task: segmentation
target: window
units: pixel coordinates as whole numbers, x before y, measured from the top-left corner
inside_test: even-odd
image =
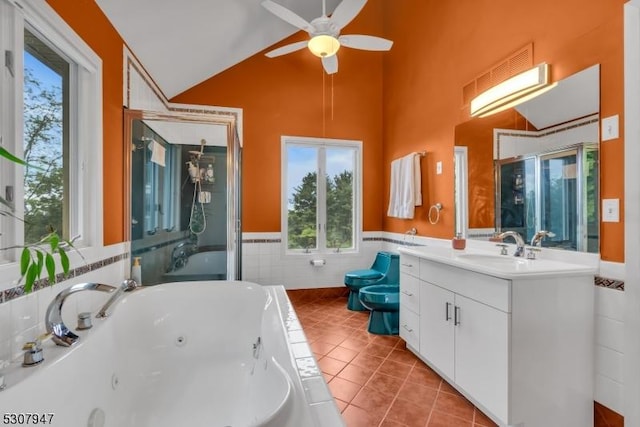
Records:
[[[28,164],[24,169],[24,243],[36,243],[52,229],[64,238],[69,239],[68,200],[69,166],[68,162],[69,140],[69,83],[70,63],[33,32],[24,28],[23,89],[23,158]]]
[[[313,252],[342,252],[355,251],[359,248],[357,244],[360,234],[360,186],[361,142],[310,138],[283,137],[283,213],[283,238],[287,243],[286,247],[288,252],[308,253]]]
[[[45,2],[25,2],[0,0],[0,20],[3,24],[0,33],[0,47],[3,71],[0,81],[0,142],[5,149],[29,162],[25,168],[0,158],[0,191],[4,199],[10,200],[14,208],[13,215],[0,215],[0,249],[36,242],[52,228],[67,239],[77,237],[75,247],[102,246],[102,87],[100,59]],[[20,250],[0,250],[0,263],[15,261]],[[7,268],[10,276],[14,274],[15,263],[2,267],[2,273]],[[7,206],[0,206],[3,211],[7,212]]]

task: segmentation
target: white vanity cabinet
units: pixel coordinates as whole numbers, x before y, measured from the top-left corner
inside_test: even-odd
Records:
[[[399,335],[411,346],[415,348],[419,348],[419,340],[420,334],[419,330],[420,302],[419,258],[408,255],[402,255],[400,262],[400,304]]]
[[[417,279],[414,271],[402,271],[403,261],[414,266],[416,255],[401,252],[400,292],[417,287],[418,307],[411,307],[410,298],[401,296],[400,314],[401,324],[400,334],[412,351],[501,426],[552,427],[588,427],[593,425],[593,273],[587,269],[569,274],[516,275],[501,277],[467,269],[463,262],[460,267],[453,262],[444,263],[432,258],[419,258]],[[418,331],[418,339],[403,331],[403,323]],[[416,317],[418,321],[417,328],[410,323]]]

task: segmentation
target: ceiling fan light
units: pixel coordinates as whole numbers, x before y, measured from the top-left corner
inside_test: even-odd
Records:
[[[317,35],[311,38],[308,43],[308,47],[311,52],[316,56],[321,58],[325,57],[329,57],[335,55],[340,48],[340,44],[337,38],[325,34]]]

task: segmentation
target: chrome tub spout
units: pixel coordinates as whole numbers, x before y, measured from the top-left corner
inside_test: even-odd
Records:
[[[45,317],[45,324],[47,332],[52,335],[52,340],[58,345],[67,347],[72,345],[79,340],[79,336],[72,332],[64,323],[62,319],[62,308],[67,297],[75,293],[83,291],[97,291],[114,294],[101,309],[96,317],[107,317],[106,311],[119,299],[123,292],[135,289],[139,286],[132,280],[125,280],[120,287],[115,287],[110,285],[95,283],[84,283],[74,285],[60,292],[49,305]]]

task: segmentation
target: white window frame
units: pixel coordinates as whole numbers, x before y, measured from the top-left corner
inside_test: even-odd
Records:
[[[362,239],[362,141],[325,138],[288,136],[281,136],[281,229],[282,247],[285,255],[301,255],[320,254],[327,255],[358,254],[360,250],[360,243]],[[338,252],[334,249],[326,247],[326,218],[320,213],[317,218],[318,222],[323,225],[322,231],[318,230],[317,241],[318,248],[307,251],[288,248],[288,229],[287,168],[288,162],[287,149],[288,145],[306,146],[318,148],[347,148],[355,150],[355,159],[353,179],[354,191],[353,199],[354,203],[354,237],[353,248],[342,249]],[[318,159],[318,176],[324,175],[324,156]],[[318,191],[324,191],[324,186],[318,185]]]
[[[17,1],[13,0],[0,0],[0,22],[3,28],[0,32],[0,48],[3,74],[0,83],[0,134],[3,146],[13,153],[21,154],[23,141],[23,59],[25,23],[73,63],[70,77],[69,166],[69,194],[73,195],[69,202],[69,232],[71,237],[79,236],[74,245],[83,252],[103,245],[103,172],[102,157],[103,135],[102,60],[44,0]],[[4,195],[6,185],[13,185],[16,216],[21,217],[24,212],[23,201],[24,196],[23,169],[3,159],[0,177],[0,189]],[[20,222],[9,217],[0,217],[0,247],[23,244]],[[16,261],[19,250],[0,252],[0,274],[7,272],[9,280],[15,280],[19,273]],[[9,73],[4,61],[4,51],[11,51],[13,56],[13,77]],[[3,280],[0,284],[0,290],[7,287]],[[72,264],[76,257],[70,253]]]

